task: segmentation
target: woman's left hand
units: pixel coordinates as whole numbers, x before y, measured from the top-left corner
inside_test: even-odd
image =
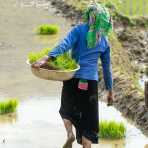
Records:
[[[114,98],[113,91],[111,90],[109,90],[107,96],[107,106],[112,106],[113,104]]]

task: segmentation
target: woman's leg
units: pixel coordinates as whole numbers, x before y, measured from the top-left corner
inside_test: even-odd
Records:
[[[74,113],[75,99],[76,98],[74,88],[74,84],[76,80],[74,79],[70,79],[72,80],[64,81],[63,84],[61,99],[61,105],[60,110],[59,112],[62,118],[67,134],[67,139],[63,147],[64,148],[72,148],[72,143],[74,142],[75,138],[74,134],[73,133],[73,128],[72,130],[73,125],[72,125],[75,120],[75,118],[73,116],[75,112]]]
[[[98,142],[98,126],[99,122],[98,107],[98,88],[97,81],[91,81],[93,80],[89,81],[88,82],[88,91],[79,90],[79,94],[78,103],[77,103],[82,114],[81,115],[80,125],[79,129],[81,129],[82,141],[83,148],[91,148],[91,144],[97,144]]]
[[[67,138],[66,142],[63,147],[64,148],[72,148],[72,144],[75,140],[75,136],[74,136],[72,128],[72,124],[70,120],[64,119],[63,118],[64,125],[66,129],[67,134]]]
[[[91,146],[92,142],[88,139],[86,137],[82,136],[82,142],[83,148],[91,148]]]

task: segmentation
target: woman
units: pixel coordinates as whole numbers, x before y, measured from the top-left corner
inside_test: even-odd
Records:
[[[67,133],[67,140],[63,147],[64,148],[72,148],[72,144],[75,139],[74,133],[73,135],[72,125],[74,125],[76,132],[76,138],[78,143],[83,145],[83,148],[91,148],[91,143],[98,143],[98,125],[99,121],[98,112],[98,59],[100,58],[102,63],[103,71],[104,78],[107,92],[108,92],[107,97],[108,102],[112,103],[113,99],[112,86],[112,77],[110,57],[110,48],[107,41],[106,36],[108,34],[112,27],[110,16],[107,10],[100,4],[93,3],[89,6],[85,13],[84,18],[84,23],[80,24],[73,28],[57,47],[54,48],[48,55],[48,57],[46,57],[32,65],[37,68],[47,64],[51,60],[60,55],[70,50],[71,48],[71,53],[72,57],[78,62],[80,66],[80,70],[78,70],[72,79],[67,81],[64,81],[62,90],[61,101],[60,114],[63,120]]]

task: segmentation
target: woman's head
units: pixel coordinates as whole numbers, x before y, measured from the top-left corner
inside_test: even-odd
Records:
[[[91,3],[85,11],[84,13],[84,17],[83,17],[85,22],[87,22],[91,28],[95,29],[95,31],[99,31],[100,33],[104,35],[108,35],[108,33],[112,30],[112,26],[111,17],[108,10],[101,4],[99,3]]]
[[[84,18],[83,16],[84,22],[86,22],[89,26],[89,31],[87,35],[87,43],[89,48],[91,48],[95,47],[98,42],[99,38],[98,37],[99,35],[103,36],[101,35],[107,36],[112,29],[112,25],[111,18],[109,12],[104,6],[99,3],[91,3],[88,7],[84,13]]]

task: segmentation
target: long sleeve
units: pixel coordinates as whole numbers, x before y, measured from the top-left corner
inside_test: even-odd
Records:
[[[100,56],[103,70],[103,74],[105,85],[107,90],[112,90],[113,85],[112,72],[112,68],[110,54],[110,47],[107,47],[107,48],[103,54],[102,52]]]
[[[57,46],[50,52],[49,52],[48,56],[55,57],[64,53],[71,49],[77,41],[79,36],[79,30],[78,26],[77,26],[73,28],[64,39],[60,42],[58,46]]]

